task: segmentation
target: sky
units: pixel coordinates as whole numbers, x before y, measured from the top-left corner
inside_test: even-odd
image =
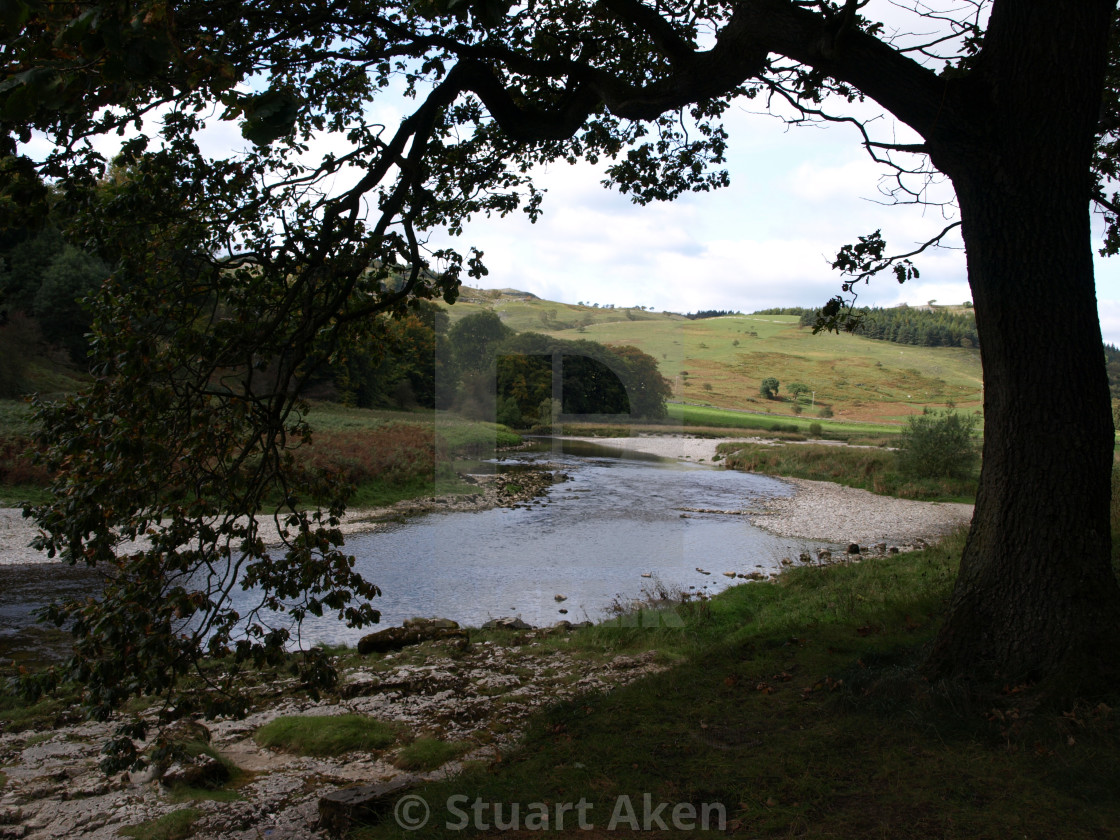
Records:
[[[840,247],[878,229],[888,244],[888,253],[909,252],[956,219],[953,206],[892,205],[883,193],[885,169],[871,160],[860,144],[860,134],[850,125],[789,126],[760,110],[759,101],[744,101],[733,106],[724,118],[730,139],[727,166],[731,187],[643,207],[601,185],[603,166],[557,164],[537,173],[537,185],[547,190],[541,219],[534,225],[522,214],[469,221],[460,237],[432,236],[432,247],[453,246],[465,254],[472,245],[482,250],[489,275],[481,280],[467,278],[468,285],[524,290],[549,300],[686,312],[710,309],[749,312],[770,307],[817,307],[839,292],[842,276],[828,265]],[[902,304],[959,304],[971,299],[960,240],[955,232],[944,240],[949,247],[929,250],[914,259],[921,278],[899,285],[889,271],[857,287],[859,305],[887,307]],[[1120,258],[1096,258],[1098,308],[1105,340],[1120,346]],[[235,123],[210,120],[204,133],[203,148],[223,157],[246,146]],[[869,103],[854,115],[865,118],[877,139],[916,143],[916,136]],[[371,107],[371,117],[391,127],[415,107],[391,90]],[[309,150],[316,155],[347,150],[342,138],[327,136]],[[932,185],[929,195],[934,202],[952,201],[952,191],[945,183]],[[120,138],[100,138],[106,156],[114,154]],[[901,7],[877,2],[888,21]],[[1104,224],[1095,216],[1095,244],[1099,246]]]
[[[543,217],[533,226],[524,217],[472,221],[453,245],[483,249],[490,276],[468,283],[485,288],[516,288],[550,300],[648,307],[679,312],[713,309],[749,312],[769,307],[818,306],[840,291],[841,275],[828,265],[840,247],[880,228],[891,253],[911,251],[956,219],[953,207],[893,205],[882,192],[885,170],[868,157],[854,128],[846,125],[788,127],[775,117],[745,110],[752,102],[734,110],[728,119],[730,187],[710,193],[692,194],[671,203],[635,206],[628,197],[601,187],[601,167],[560,164],[543,173],[539,183],[547,188]],[[961,241],[955,232],[944,241],[951,247],[929,250],[914,259],[921,277],[900,285],[888,271],[857,287],[859,305],[888,307],[900,304],[959,304],[971,299]],[[1096,258],[1098,304],[1105,340],[1120,345],[1120,258]],[[907,129],[882,121],[878,129],[904,139]],[[932,189],[933,199],[952,199],[951,189],[943,184]],[[1095,245],[1099,246],[1104,226],[1095,218]]]

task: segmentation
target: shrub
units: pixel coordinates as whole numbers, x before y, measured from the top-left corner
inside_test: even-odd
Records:
[[[830,406],[822,406],[818,412],[818,416],[822,418],[832,418],[834,413]]]
[[[815,437],[820,437],[823,433],[823,429],[820,423],[814,422],[809,425],[809,433]]]
[[[975,466],[978,455],[974,435],[978,420],[977,415],[961,415],[952,410],[939,414],[926,408],[921,415],[911,416],[908,420],[908,426],[902,433],[897,455],[899,471],[902,475],[921,478],[962,477],[969,475]]]

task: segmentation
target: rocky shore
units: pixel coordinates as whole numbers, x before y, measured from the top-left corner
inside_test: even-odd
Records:
[[[288,680],[273,681],[259,688],[259,707],[243,720],[221,720],[193,726],[221,756],[239,768],[241,781],[234,786],[235,800],[200,799],[187,801],[166,782],[182,776],[182,768],[173,768],[161,779],[150,771],[106,777],[99,769],[100,749],[116,724],[77,722],[72,712],[60,711],[52,721],[24,731],[0,723],[0,839],[37,840],[117,838],[121,828],[136,826],[188,807],[198,812],[189,836],[203,840],[306,840],[331,836],[326,827],[337,820],[338,791],[381,782],[409,783],[454,773],[466,762],[497,762],[518,738],[526,718],[539,707],[584,693],[608,690],[664,668],[653,651],[639,655],[569,656],[564,653],[570,627],[518,630],[514,622],[483,642],[469,641],[472,634],[394,653],[348,658],[338,695],[315,702],[297,696]],[[253,737],[258,728],[279,716],[359,714],[396,722],[405,730],[396,744],[382,750],[353,752],[327,758],[301,756],[258,746]],[[414,738],[433,738],[462,746],[462,756],[431,772],[406,772],[398,767],[400,751]]]

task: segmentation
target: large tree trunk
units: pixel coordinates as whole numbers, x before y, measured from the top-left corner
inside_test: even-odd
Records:
[[[1113,428],[1095,296],[1089,218],[1089,163],[1103,67],[1103,36],[1088,51],[1064,50],[1063,39],[1039,34],[1101,26],[1101,3],[1069,4],[1018,4],[1018,19],[993,20],[988,36],[1001,39],[985,46],[995,67],[974,138],[946,138],[933,157],[953,179],[959,199],[982,356],[985,390],[985,434],[982,471],[975,513],[949,612],[926,668],[930,675],[1010,681],[1046,681],[1057,691],[1079,692],[1079,679],[1097,679],[1120,663],[1120,590],[1110,564],[1110,510]]]

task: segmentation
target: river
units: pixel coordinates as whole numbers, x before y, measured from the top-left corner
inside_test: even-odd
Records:
[[[348,538],[347,545],[364,577],[380,586],[383,594],[374,604],[382,613],[381,626],[395,626],[412,616],[447,617],[469,626],[497,617],[518,616],[537,627],[561,621],[602,620],[613,603],[629,601],[658,585],[672,591],[713,594],[733,582],[723,573],[767,573],[781,569],[780,560],[821,544],[772,535],[750,525],[747,516],[690,512],[682,509],[749,510],[763,507],[768,498],[789,494],[788,484],[766,477],[567,441],[545,443],[545,451],[517,453],[493,466],[511,471],[546,460],[570,476],[533,504],[520,508],[428,515]],[[41,632],[29,628],[32,610],[52,597],[89,591],[93,579],[88,570],[49,565],[0,567],[0,656],[43,643]],[[350,630],[334,618],[305,620],[302,636],[304,643],[353,644],[367,631]],[[237,592],[243,611],[250,595]]]

